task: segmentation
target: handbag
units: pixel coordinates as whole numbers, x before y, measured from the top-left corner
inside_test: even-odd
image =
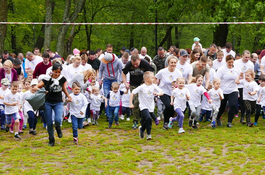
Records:
[[[35,94],[27,98],[26,99],[32,107],[34,111],[39,110],[44,110],[44,107],[45,99],[46,92],[45,88],[40,88],[42,89],[39,89],[34,93]]]

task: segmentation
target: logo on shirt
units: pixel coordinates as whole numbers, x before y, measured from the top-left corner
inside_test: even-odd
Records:
[[[182,93],[178,96],[183,97],[184,97],[184,94]]]
[[[117,96],[113,95],[115,96],[112,96],[112,100],[115,101],[117,100]]]
[[[11,101],[14,102],[17,100],[14,98],[12,98]]]
[[[248,89],[250,89],[250,86],[248,85],[245,87]]]
[[[218,94],[214,94],[214,98],[218,98]]]
[[[178,70],[182,73],[185,71],[183,70],[185,69],[181,68]]]
[[[197,88],[195,91],[196,94],[199,94],[199,92]]]
[[[173,81],[173,76],[171,74],[169,77],[170,82],[171,81]]]
[[[247,69],[246,65],[245,67],[244,65],[242,68],[242,71],[246,71]]]
[[[80,101],[78,100],[77,99],[75,103],[78,105],[80,104]]]
[[[230,75],[234,75],[234,73],[232,70],[230,71],[229,72]]]
[[[149,89],[147,93],[148,95],[152,95],[152,93]]]

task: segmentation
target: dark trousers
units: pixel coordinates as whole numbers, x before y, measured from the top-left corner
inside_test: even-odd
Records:
[[[261,108],[262,108],[261,105],[257,104],[256,105],[256,109],[255,118],[255,122],[258,122],[259,116],[260,118]]]
[[[165,109],[163,113],[164,113],[164,123],[168,123],[169,122],[169,118],[174,116],[174,112],[175,113],[173,105],[170,104],[171,100],[171,97],[168,95],[164,94],[163,96],[160,96],[161,101],[164,103],[165,107]]]
[[[202,121],[204,116],[206,116],[205,119],[206,121],[210,119],[212,111],[210,110],[206,110],[202,109],[201,111],[201,115],[200,120]]]
[[[29,128],[35,130],[36,128],[37,121],[37,117],[35,117],[35,115],[33,111],[28,111],[27,114],[28,114],[28,118]]]
[[[130,117],[131,109],[128,107],[126,107],[122,106],[122,115],[125,115],[126,113],[128,119]]]
[[[228,122],[232,123],[236,110],[236,108],[237,100],[236,100],[238,97],[238,92],[233,92],[229,94],[224,94],[224,98],[221,102],[221,107],[220,105],[218,116],[217,114],[217,119],[220,119],[221,116],[224,112],[226,107],[227,101],[229,102],[228,105],[229,109],[228,116]]]
[[[145,109],[139,112],[141,112],[141,127],[142,125],[141,129],[144,133],[145,129],[147,130],[147,134],[149,135],[151,134],[152,118],[151,116],[153,115],[153,111],[151,114],[148,110],[149,109]]]
[[[5,105],[1,104],[0,105],[1,108],[0,111],[1,125],[1,126],[5,126],[5,119],[6,121],[5,116],[5,110],[4,112]]]
[[[239,92],[239,102],[241,110],[241,118],[244,118],[245,110],[245,106],[243,100],[243,88],[238,88]]]
[[[251,123],[250,122],[251,113],[252,115],[255,111],[256,107],[256,101],[244,100],[244,105],[246,112],[246,119],[247,123]]]

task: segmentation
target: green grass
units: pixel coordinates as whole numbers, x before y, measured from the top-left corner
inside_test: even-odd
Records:
[[[138,130],[131,130],[132,121],[120,121],[120,126],[113,126],[112,129],[107,129],[108,124],[102,116],[99,120],[99,125],[95,126],[89,126],[83,129],[79,130],[79,145],[73,143],[71,123],[63,123],[63,132],[64,136],[60,139],[56,136],[56,142],[54,147],[48,147],[48,134],[42,127],[42,123],[38,122],[37,129],[38,135],[34,136],[28,134],[28,130],[24,130],[24,134],[22,134],[22,140],[18,141],[14,139],[12,134],[0,131],[0,174],[265,174],[265,150],[264,131],[265,121],[261,117],[257,126],[250,128],[239,123],[239,118],[234,119],[232,128],[225,127],[227,119],[225,115],[222,120],[224,126],[212,129],[208,123],[200,122],[198,130],[194,130],[188,127],[187,116],[184,122],[185,134],[178,134],[178,128],[175,124],[172,129],[166,131],[162,129],[162,122],[157,127],[154,123],[152,126],[152,140],[139,139]]]

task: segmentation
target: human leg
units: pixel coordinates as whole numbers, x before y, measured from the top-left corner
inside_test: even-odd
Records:
[[[228,122],[231,124],[233,120],[235,114],[236,108],[236,103],[237,103],[235,99],[238,97],[238,92],[232,92],[232,93],[227,95],[227,99],[229,103],[229,107],[228,118]]]

